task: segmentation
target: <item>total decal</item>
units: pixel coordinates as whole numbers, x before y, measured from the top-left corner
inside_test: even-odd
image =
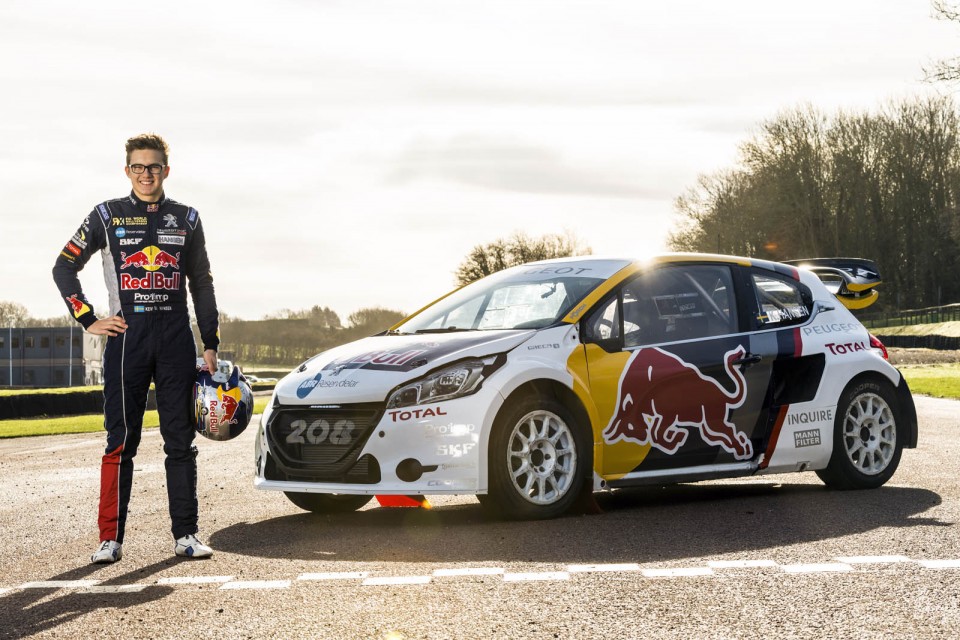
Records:
[[[438,406],[436,407],[429,407],[425,409],[395,410],[387,412],[393,422],[404,422],[413,419],[418,419],[430,417],[446,416],[447,414],[443,407]]]
[[[155,246],[148,246],[129,255],[121,251],[121,270],[133,267],[145,269],[148,273],[142,277],[137,277],[130,273],[121,273],[120,278],[121,289],[128,290],[180,290],[180,273],[173,273],[170,277],[156,271],[166,266],[179,271],[180,253],[171,254]]]
[[[660,348],[642,348],[632,354],[620,378],[616,412],[602,434],[606,443],[613,444],[622,440],[650,446],[668,455],[674,455],[687,440],[691,429],[697,429],[704,443],[719,446],[740,461],[753,458],[753,447],[748,437],[729,420],[729,413],[743,404],[748,393],[744,376],[732,363],[745,355],[745,347],[739,345],[724,354],[724,369],[735,387],[733,392],[728,391],[714,379],[703,375],[699,368]]]
[[[73,295],[65,299],[71,306],[74,317],[78,318],[90,311],[90,307],[77,297],[77,295]]]

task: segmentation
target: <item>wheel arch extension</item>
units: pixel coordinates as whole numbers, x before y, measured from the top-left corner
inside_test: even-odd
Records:
[[[866,371],[857,375],[849,381],[841,391],[838,400],[850,387],[862,382],[872,381],[881,384],[886,384],[893,388],[897,402],[897,428],[902,431],[903,443],[904,448],[916,448],[918,440],[918,420],[915,405],[910,391],[905,379],[901,374],[898,384],[894,384],[887,376],[877,371]]]
[[[523,383],[511,392],[506,398],[497,416],[497,420],[516,404],[531,397],[542,397],[551,398],[559,402],[572,412],[582,428],[589,434],[589,442],[593,445],[593,431],[588,412],[579,398],[573,390],[560,382],[551,379],[539,378]]]

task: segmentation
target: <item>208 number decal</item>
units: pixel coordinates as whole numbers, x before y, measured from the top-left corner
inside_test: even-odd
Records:
[[[315,420],[308,424],[304,419],[298,419],[291,423],[292,432],[286,437],[286,442],[290,444],[304,444],[308,443],[314,445],[320,444],[329,439],[330,443],[336,445],[348,445],[352,440],[352,432],[355,425],[353,421],[344,419],[338,420],[331,426],[327,420],[323,419]]]

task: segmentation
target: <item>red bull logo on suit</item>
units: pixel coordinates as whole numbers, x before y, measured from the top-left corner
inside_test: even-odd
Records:
[[[729,413],[743,404],[747,391],[745,379],[733,362],[745,355],[742,344],[724,355],[724,368],[736,388],[730,393],[715,380],[702,374],[696,366],[658,348],[642,348],[632,354],[620,379],[616,413],[602,434],[608,445],[623,440],[651,446],[669,455],[676,453],[687,440],[690,430],[697,429],[704,443],[719,446],[739,460],[752,459],[753,449],[750,439],[729,420]]]

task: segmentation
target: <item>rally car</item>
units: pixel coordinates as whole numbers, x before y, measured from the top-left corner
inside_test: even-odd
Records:
[[[840,489],[879,488],[895,473],[903,449],[917,446],[917,419],[909,388],[882,348],[847,308],[863,308],[876,299],[880,277],[874,262],[855,259],[823,259],[797,264],[706,254],[668,254],[641,261],[589,258],[549,260],[506,269],[446,295],[381,334],[334,348],[310,359],[278,383],[255,440],[256,487],[284,492],[297,507],[316,512],[355,510],[376,496],[425,496],[435,494],[476,494],[484,508],[508,518],[550,518],[566,512],[581,495],[623,487],[814,470],[828,486]]]

